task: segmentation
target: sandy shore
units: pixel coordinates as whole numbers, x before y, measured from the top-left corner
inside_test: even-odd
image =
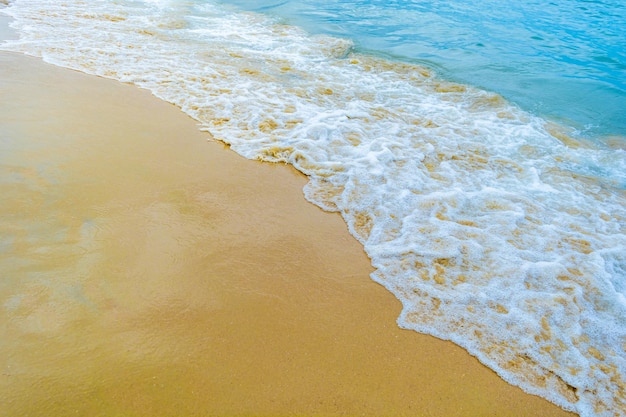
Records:
[[[542,416],[568,415],[548,402],[510,386],[460,348],[434,338],[399,329],[395,323],[401,303],[367,277],[372,268],[358,243],[349,235],[339,215],[325,213],[303,200],[301,189],[306,179],[290,168],[245,160],[197,130],[194,122],[173,107],[136,88],[48,65],[34,58],[0,52],[0,272],[0,416],[202,416],[215,415]]]

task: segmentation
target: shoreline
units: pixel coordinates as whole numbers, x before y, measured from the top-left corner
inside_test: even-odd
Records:
[[[52,415],[78,409],[79,415],[357,415],[451,415],[547,416],[572,415],[501,380],[498,376],[454,344],[398,328],[395,322],[401,303],[369,277],[372,268],[360,245],[350,236],[339,214],[325,213],[303,199],[304,177],[290,167],[245,160],[197,129],[195,123],[176,108],[138,88],[42,63],[39,59],[0,52],[0,90],[7,99],[0,113],[3,132],[2,189],[7,198],[0,209],[2,234],[11,238],[0,264],[12,277],[0,292],[3,331],[0,355],[8,365],[0,377],[1,408],[6,414]]]

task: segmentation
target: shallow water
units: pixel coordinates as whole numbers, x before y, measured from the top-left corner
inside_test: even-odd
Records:
[[[20,40],[5,43],[1,48],[29,53],[59,65],[135,84],[180,107],[220,140],[248,158],[289,163],[311,178],[304,195],[325,210],[341,212],[352,234],[362,243],[376,270],[372,277],[400,298],[404,306],[399,325],[459,343],[510,382],[585,416],[622,414],[626,406],[626,194],[626,153],[621,142],[577,139],[570,129],[525,111],[493,93],[438,78],[429,68],[357,52],[349,39],[310,34],[283,21],[208,1],[91,1],[28,1],[15,1],[6,11],[15,18]]]
[[[354,39],[357,49],[429,66],[446,78],[492,90],[534,113],[574,127],[583,136],[626,135],[626,49],[622,30],[626,25],[626,3],[622,1],[561,0],[546,2],[534,0],[469,2],[460,0],[426,1],[353,0],[349,1],[325,0],[256,1],[242,0],[228,0],[227,3],[278,16],[288,22],[305,27],[309,31]]]

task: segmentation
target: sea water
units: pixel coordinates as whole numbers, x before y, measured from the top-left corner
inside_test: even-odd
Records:
[[[229,0],[227,2],[255,11],[270,13],[305,28],[312,33],[321,33],[353,39],[357,50],[428,65],[446,78],[494,91],[530,111],[575,127],[578,134],[595,136],[626,133],[626,35],[626,1],[578,0],[538,1],[484,0],[479,2],[462,0],[431,1],[424,0]]]
[[[453,81],[470,75],[452,71],[448,63],[377,47],[375,31],[364,30],[373,41],[352,40],[350,27],[327,17],[340,15],[309,2],[305,14],[320,14],[326,29],[316,33],[294,14],[279,16],[269,6],[264,14],[213,0],[14,0],[2,11],[12,16],[20,39],[3,43],[0,49],[25,52],[59,65],[137,85],[176,105],[199,122],[200,126],[247,158],[292,164],[309,177],[304,196],[325,210],[340,212],[353,235],[362,243],[376,270],[371,277],[391,291],[404,304],[398,325],[458,343],[508,381],[585,416],[626,415],[626,154],[621,123],[608,113],[597,111],[598,135],[581,135],[576,123],[586,124],[584,108],[562,116],[573,124],[560,124],[513,94],[510,102],[495,92],[499,80],[487,90]],[[354,6],[354,14],[379,16],[385,7],[431,4],[416,2],[363,2],[364,12]],[[445,58],[446,46],[424,43]],[[529,64],[536,77],[554,78]],[[434,4],[427,12],[446,21]],[[582,64],[571,88],[577,90],[576,78],[585,78]],[[463,48],[458,47],[456,59],[462,62]],[[397,13],[403,20],[413,9]],[[616,86],[617,102],[624,102]],[[362,24],[376,28],[374,20]],[[583,4],[563,1],[562,6]],[[607,84],[624,81],[618,76]],[[624,13],[618,4],[612,12]]]

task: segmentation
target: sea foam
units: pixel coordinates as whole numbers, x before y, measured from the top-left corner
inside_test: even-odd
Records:
[[[4,43],[1,48],[39,56],[55,64],[135,84],[176,105],[199,122],[200,126],[247,158],[291,164],[309,177],[304,196],[325,210],[340,212],[353,235],[362,243],[376,270],[371,277],[395,294],[404,306],[398,325],[456,342],[510,382],[585,416],[626,415],[626,152],[623,148],[604,146],[570,138],[566,130],[518,109],[497,95],[440,79],[424,67],[354,53],[348,40],[309,34],[266,17],[229,8],[214,1],[151,0],[143,1],[16,0],[4,11],[14,17],[21,39]]]

